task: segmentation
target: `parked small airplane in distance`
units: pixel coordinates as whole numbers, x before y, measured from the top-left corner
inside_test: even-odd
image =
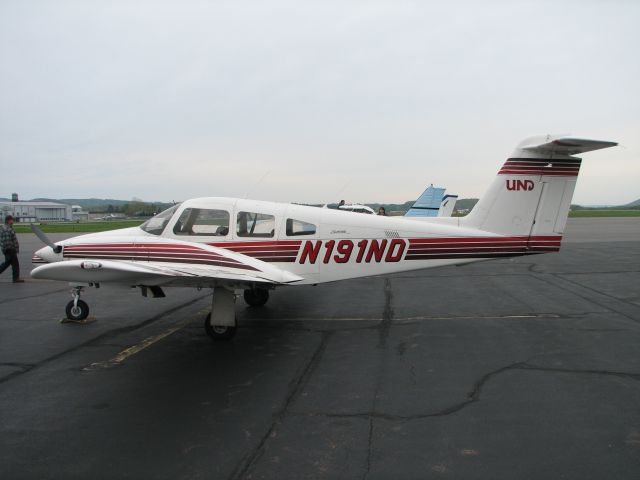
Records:
[[[44,263],[31,272],[33,278],[71,282],[73,300],[67,305],[66,314],[71,319],[81,320],[88,316],[89,307],[80,297],[85,287],[110,283],[138,287],[144,296],[162,297],[165,287],[186,286],[213,289],[212,311],[205,320],[205,330],[214,339],[229,339],[236,332],[235,290],[243,290],[246,302],[251,306],[265,305],[269,297],[269,290],[281,286],[312,284],[500,258],[555,252],[559,249],[581,162],[575,155],[617,145],[613,142],[547,136],[530,138],[521,143],[503,165],[486,193],[466,217],[429,217],[421,219],[354,214],[350,212],[289,204],[217,197],[191,199],[170,208],[137,227],[79,236],[54,244],[34,225],[34,231],[48,245],[35,253],[34,262]]]
[[[360,204],[345,204],[341,205],[335,204],[326,204],[322,208],[338,209],[338,210],[351,212],[368,214],[375,215],[375,211],[370,207],[366,205]]]
[[[436,217],[451,217],[458,197],[458,195],[443,195],[446,189],[442,187],[435,187],[431,184],[415,202],[405,215],[405,217],[413,218]]]

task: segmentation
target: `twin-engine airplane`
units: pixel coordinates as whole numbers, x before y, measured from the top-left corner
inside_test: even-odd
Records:
[[[467,217],[427,217],[419,219],[365,215],[307,206],[217,197],[192,199],[171,207],[138,227],[80,236],[53,244],[38,229],[34,230],[47,245],[35,253],[34,262],[45,263],[31,271],[32,278],[71,282],[73,299],[67,306],[66,313],[70,319],[81,320],[89,315],[88,305],[79,297],[85,287],[111,283],[139,287],[143,295],[164,296],[163,288],[175,286],[213,289],[212,311],[205,320],[205,330],[214,339],[229,339],[236,332],[235,290],[244,290],[245,301],[252,306],[265,305],[271,289],[282,286],[313,284],[500,258],[553,252],[559,249],[581,161],[573,155],[617,145],[612,142],[546,136],[524,140],[499,170],[497,177]]]

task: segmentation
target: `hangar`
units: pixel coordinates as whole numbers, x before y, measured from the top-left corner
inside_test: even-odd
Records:
[[[14,217],[16,222],[31,222],[54,221],[71,221],[73,217],[72,212],[72,206],[60,203],[41,201],[0,201],[0,207],[3,217],[10,214]]]

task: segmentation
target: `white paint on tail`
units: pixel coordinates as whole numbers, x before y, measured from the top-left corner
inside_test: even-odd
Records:
[[[542,137],[533,137],[522,141],[500,170],[496,178],[468,216],[461,220],[461,226],[507,235],[562,235],[564,230],[579,171],[581,159],[572,155],[618,145],[614,142],[599,141],[547,135]]]

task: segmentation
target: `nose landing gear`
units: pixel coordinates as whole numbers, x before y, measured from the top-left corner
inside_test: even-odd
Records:
[[[83,321],[88,317],[89,313],[89,307],[87,303],[79,298],[84,287],[78,286],[73,288],[71,292],[73,297],[73,299],[66,306],[66,315],[69,320],[76,321]]]

